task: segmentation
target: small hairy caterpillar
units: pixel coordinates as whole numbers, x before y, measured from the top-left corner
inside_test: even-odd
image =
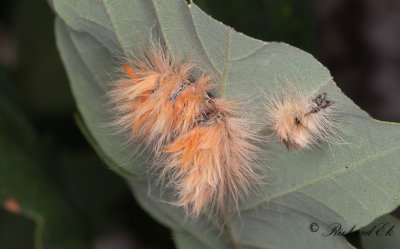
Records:
[[[302,92],[297,90],[296,94],[292,93],[290,94],[284,93],[280,96],[270,98],[266,104],[267,114],[270,120],[270,127],[278,137],[283,144],[288,148],[293,148],[297,150],[301,150],[306,149],[315,144],[320,140],[327,141],[331,140],[332,134],[335,134],[334,127],[334,111],[333,106],[334,102],[327,100],[327,94],[323,93],[316,96],[312,96],[300,93]]]
[[[173,60],[160,43],[152,42],[141,54],[126,62],[123,66],[123,76],[112,84],[113,88],[109,94],[112,110],[116,117],[112,124],[120,133],[129,132],[129,141],[139,140],[154,152],[156,169],[159,174],[159,182],[166,182],[168,186],[173,186],[178,200],[174,202],[177,206],[181,206],[194,217],[198,217],[201,212],[215,210],[221,212],[232,206],[238,206],[238,201],[246,196],[251,186],[259,184],[261,180],[257,172],[255,162],[257,148],[253,143],[257,138],[256,134],[247,129],[248,121],[237,117],[237,103],[222,99],[214,98],[211,92],[213,90],[212,77],[206,75],[193,63],[181,63]]]

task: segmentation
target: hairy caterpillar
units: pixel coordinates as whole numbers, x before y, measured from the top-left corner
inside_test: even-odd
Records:
[[[214,98],[211,93],[213,89],[212,77],[206,75],[193,63],[181,63],[173,60],[160,43],[152,42],[149,47],[145,48],[143,53],[132,60],[127,60],[123,67],[123,77],[113,83],[113,90],[108,94],[117,119],[111,124],[122,132],[129,132],[129,141],[138,140],[142,142],[154,152],[158,169],[160,182],[166,181],[168,185],[173,186],[178,200],[174,202],[177,206],[181,206],[194,217],[198,217],[201,212],[217,209],[220,213],[226,208],[237,205],[239,200],[245,197],[252,186],[260,183],[260,177],[257,172],[254,161],[256,156],[257,148],[253,143],[257,138],[256,134],[247,129],[248,121],[237,117],[237,103],[222,99]],[[195,76],[195,70],[202,72]]]
[[[301,91],[297,91],[296,93],[282,93],[281,96],[276,96],[269,99],[266,105],[267,113],[270,123],[270,127],[280,140],[288,149],[293,148],[297,150],[301,150],[309,148],[320,140],[326,141],[330,141],[334,133],[335,135],[334,124],[335,111],[333,108],[334,102],[327,99],[327,94],[325,93],[319,94],[315,96],[301,93]]]

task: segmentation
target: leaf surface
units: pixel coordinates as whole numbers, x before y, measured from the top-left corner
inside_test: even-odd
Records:
[[[395,217],[391,215],[385,215],[375,220],[370,224],[360,230],[361,242],[364,249],[373,249],[377,248],[394,249],[399,247],[400,241],[399,226],[400,228],[400,220]]]
[[[116,164],[143,179],[136,181],[128,180],[137,199],[154,217],[177,233],[178,245],[189,243],[199,243],[198,248],[228,248],[227,243],[236,248],[291,248],[295,245],[299,248],[351,248],[343,238],[322,237],[321,232],[311,233],[308,226],[314,222],[323,227],[335,222],[361,227],[368,224],[375,218],[396,208],[399,204],[399,167],[396,162],[400,159],[400,127],[396,124],[385,123],[374,120],[347,98],[334,83],[328,70],[309,54],[283,43],[259,41],[237,32],[207,15],[193,3],[189,5],[184,0],[53,0],[53,6],[58,15],[56,22],[57,43],[71,82],[72,89],[85,124],[99,147]],[[170,54],[183,60],[193,60],[213,75],[217,94],[223,98],[247,101],[242,115],[254,121],[253,130],[261,131],[267,122],[263,107],[265,93],[274,93],[289,83],[307,92],[327,92],[330,99],[334,100],[342,118],[338,125],[347,144],[327,144],[299,153],[288,151],[276,140],[264,143],[261,165],[268,173],[267,183],[258,194],[254,194],[249,202],[241,206],[241,215],[227,220],[223,229],[216,222],[204,217],[198,222],[185,220],[183,211],[163,202],[172,200],[168,194],[162,195],[157,187],[148,188],[146,171],[146,153],[134,160],[126,160],[137,145],[121,146],[124,138],[113,134],[111,129],[103,125],[112,118],[106,109],[104,96],[112,79],[113,67],[118,66],[119,57],[129,57],[129,53],[138,51],[150,36],[163,40]],[[213,247],[205,242],[221,245]],[[190,235],[190,239],[181,239]]]

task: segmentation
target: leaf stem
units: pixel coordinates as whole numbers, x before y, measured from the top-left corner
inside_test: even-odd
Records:
[[[220,98],[223,98],[225,95],[226,84],[225,79],[226,74],[227,70],[228,59],[230,34],[231,29],[232,28],[228,27],[226,35],[226,39],[225,58],[224,66],[222,74],[220,90],[219,95]]]

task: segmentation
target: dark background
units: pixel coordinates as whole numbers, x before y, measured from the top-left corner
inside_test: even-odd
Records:
[[[54,166],[50,173],[57,179],[61,189],[69,196],[84,221],[88,235],[96,249],[174,248],[169,231],[151,219],[136,203],[123,181],[104,165],[82,136],[73,119],[76,108],[62,64],[55,46],[53,20],[54,16],[45,1],[20,0],[1,0],[0,5],[0,79],[13,89],[12,99],[26,114],[37,131],[41,145],[50,155]],[[283,41],[311,53],[329,69],[337,84],[354,102],[376,119],[400,122],[400,0],[321,0],[317,1],[305,0],[198,0],[194,2],[214,18],[250,36],[267,41]],[[0,209],[0,248],[14,249],[18,248],[32,248],[33,222]],[[357,235],[349,237],[353,243],[357,244]]]

